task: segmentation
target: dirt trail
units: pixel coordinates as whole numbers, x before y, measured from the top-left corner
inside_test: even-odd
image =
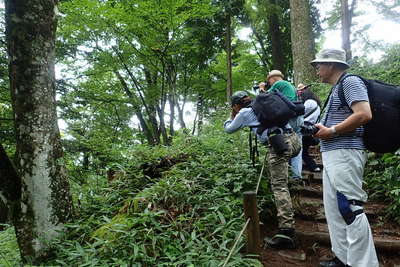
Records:
[[[269,248],[263,248],[261,257],[264,266],[277,266],[281,267],[302,266],[309,266],[318,267],[320,261],[328,259],[332,256],[330,249],[329,236],[325,217],[323,209],[322,196],[322,173],[313,173],[304,171],[302,185],[297,185],[291,188],[291,193],[295,210],[296,224],[296,231],[298,236],[299,246],[296,250],[276,250]],[[380,262],[380,266],[389,267],[400,267],[400,225],[382,220],[386,206],[382,203],[370,202],[363,207],[367,215],[373,232],[374,240]],[[262,238],[273,235],[276,230],[276,224],[265,221],[261,226]]]

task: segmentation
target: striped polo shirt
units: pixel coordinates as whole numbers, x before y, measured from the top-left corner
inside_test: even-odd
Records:
[[[344,79],[343,84],[344,95],[348,106],[342,106],[338,93],[339,85],[337,84],[330,90],[333,90],[321,121],[321,123],[327,127],[333,126],[343,121],[351,115],[352,111],[349,107],[356,102],[365,101],[369,102],[367,88],[361,79],[355,76],[350,76]],[[321,152],[329,151],[339,149],[358,149],[362,150],[366,149],[364,145],[362,136],[365,128],[361,126],[351,132],[341,134],[327,140],[321,140]]]

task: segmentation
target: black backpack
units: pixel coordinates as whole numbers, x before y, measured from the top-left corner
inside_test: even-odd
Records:
[[[339,83],[338,95],[343,106],[348,106],[344,96],[343,83],[344,79],[351,76],[357,76],[363,81],[367,88],[372,114],[372,120],[367,123],[364,127],[364,134],[363,138],[365,146],[369,151],[381,153],[394,152],[400,147],[400,87],[375,80],[366,79],[357,75],[353,75],[347,74],[342,77]]]
[[[251,108],[252,108],[260,124],[257,132],[260,133],[267,128],[276,127],[282,127],[286,125],[290,119],[304,114],[304,104],[300,101],[291,102],[288,98],[278,91],[273,91],[275,92],[260,93],[251,104]]]

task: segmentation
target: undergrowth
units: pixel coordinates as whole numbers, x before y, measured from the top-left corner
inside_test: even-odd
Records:
[[[53,255],[43,266],[218,266],[222,266],[234,242],[244,223],[242,203],[242,192],[250,190],[254,190],[258,179],[258,168],[253,168],[248,154],[247,131],[241,131],[232,135],[223,134],[221,120],[206,128],[200,137],[195,137],[182,133],[175,137],[172,146],[150,147],[138,144],[128,151],[123,162],[114,163],[108,167],[114,170],[111,180],[104,171],[98,171],[71,183],[76,214],[74,221],[66,226],[66,230],[60,238],[54,242],[52,249]],[[366,175],[366,185],[371,198],[388,202],[388,216],[400,223],[400,205],[399,154],[387,154],[383,156],[374,155],[369,159]],[[19,255],[12,227],[7,226],[5,231],[0,232],[0,266],[16,266],[19,262]],[[240,252],[244,245],[243,236],[227,266],[262,266],[257,260],[244,257]],[[259,199],[260,206],[271,200],[271,195],[267,194],[263,183]],[[260,147],[262,158],[264,152]]]
[[[371,155],[367,165],[366,174],[366,185],[371,199],[382,201],[387,204],[386,213],[386,218],[400,223],[400,153],[388,153],[383,155]]]
[[[18,246],[15,235],[14,227],[7,225],[0,225],[1,228],[2,226],[2,231],[0,231],[0,266],[5,267],[12,267],[17,266],[14,264],[20,262],[20,256],[18,248]]]
[[[171,147],[160,147],[136,146],[127,157],[127,161],[119,163],[114,180],[108,181],[104,175],[93,174],[87,178],[86,183],[73,185],[74,197],[77,213],[76,220],[67,226],[67,231],[54,245],[54,257],[47,262],[48,265],[66,266],[221,266],[227,257],[236,237],[244,224],[242,201],[242,193],[247,190],[254,190],[257,182],[258,170],[252,166],[249,159],[246,130],[230,136],[222,132],[222,120],[214,127],[208,127],[199,138],[183,134],[176,137]],[[261,266],[257,260],[243,257],[239,251],[244,245],[243,236],[227,266]],[[144,173],[150,169],[161,177],[149,177]],[[172,166],[163,167],[159,164],[166,161],[173,162]]]

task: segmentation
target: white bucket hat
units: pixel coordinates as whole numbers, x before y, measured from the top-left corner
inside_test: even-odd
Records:
[[[348,63],[346,61],[346,53],[344,50],[340,49],[325,49],[321,51],[316,55],[316,59],[315,59],[309,63],[314,66],[318,63],[339,63],[345,65],[346,67],[350,67]]]

